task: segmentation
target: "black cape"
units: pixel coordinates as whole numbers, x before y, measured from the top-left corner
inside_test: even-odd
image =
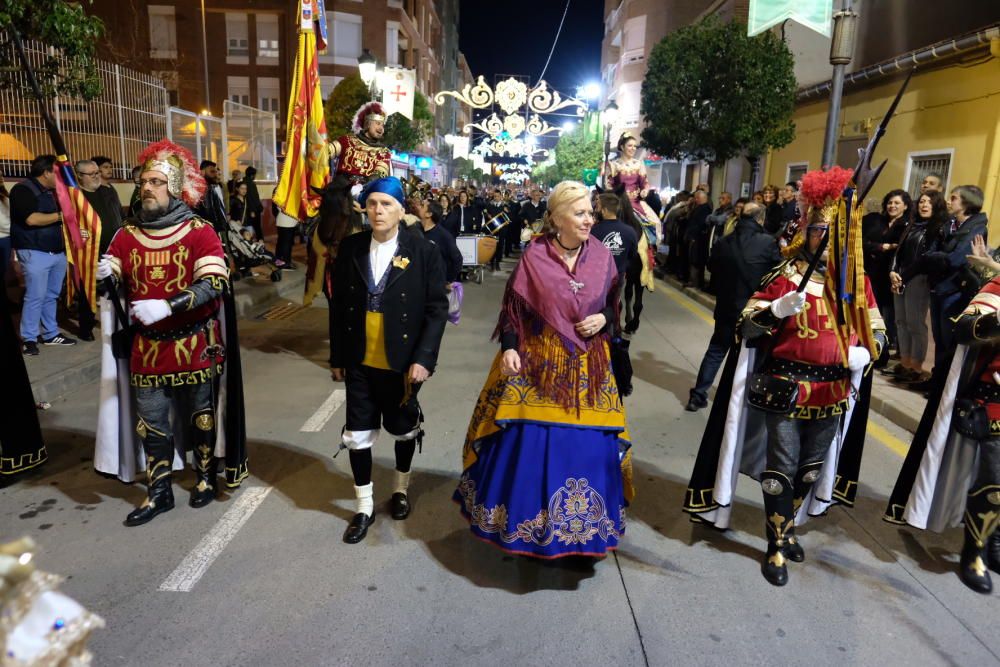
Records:
[[[0,283],[0,377],[2,381],[2,393],[3,417],[0,421],[0,481],[5,481],[22,472],[39,466],[47,460],[47,453],[43,440],[32,390],[22,354],[20,341],[11,318],[12,309],[4,286]]]

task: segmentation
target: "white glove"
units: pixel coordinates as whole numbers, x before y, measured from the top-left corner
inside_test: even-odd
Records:
[[[162,320],[171,315],[171,308],[168,302],[163,299],[148,299],[132,302],[130,309],[130,316],[144,325],[148,326]]]
[[[364,188],[363,184],[355,184],[350,191],[352,199],[357,200]]]
[[[103,280],[111,276],[112,276],[112,265],[108,256],[102,256],[97,265],[96,272],[96,276],[97,280]]]
[[[794,291],[786,294],[777,299],[770,304],[770,308],[776,317],[783,319],[799,313],[803,309],[806,302],[806,294]]]
[[[868,365],[871,360],[871,355],[867,348],[856,346],[849,347],[848,358],[848,367],[853,372],[857,371]]]

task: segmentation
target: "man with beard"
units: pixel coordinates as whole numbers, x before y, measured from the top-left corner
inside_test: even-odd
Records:
[[[225,457],[226,486],[237,487],[247,473],[245,453],[236,441],[217,438],[217,393],[227,351],[236,341],[223,341],[226,332],[220,318],[224,292],[228,286],[228,272],[220,239],[211,226],[192,212],[191,207],[205,195],[206,185],[189,152],[165,139],[148,147],[140,156],[143,169],[140,177],[141,209],[138,219],[130,219],[116,236],[97,267],[97,279],[114,278],[128,303],[131,345],[121,344],[121,332],[117,332],[116,357],[125,358],[137,416],[134,427],[144,453],[149,495],[143,504],[126,517],[126,526],[141,526],[174,506],[171,471],[184,460],[181,434],[174,431],[186,428],[198,481],[190,500],[191,507],[203,507],[216,497],[219,457]],[[100,436],[100,425],[95,465],[101,471],[122,474],[118,456],[132,457],[133,453]],[[238,374],[238,355],[229,360]],[[241,393],[227,384],[227,394]]]
[[[96,162],[92,160],[81,160],[76,163],[75,168],[80,189],[84,196],[95,212],[100,223],[94,230],[80,229],[88,246],[98,245],[98,255],[105,255],[115,234],[122,225],[121,207],[117,197],[113,198],[104,195],[104,188],[101,184],[101,172]],[[96,292],[92,282],[87,290],[87,285],[81,285],[77,292],[78,300],[79,332],[80,339],[86,341],[94,341],[93,329],[96,323],[95,315],[97,304],[89,301],[86,295]],[[83,270],[79,266],[78,273],[81,280],[96,280],[93,272]],[[91,238],[92,234],[96,234],[97,238]]]
[[[391,152],[381,141],[385,131],[386,114],[378,102],[373,101],[367,103],[358,109],[352,123],[354,134],[340,136],[331,143],[331,159],[338,158],[334,174],[344,174],[348,176],[352,186],[363,185],[373,178],[385,177],[391,175]]]
[[[225,203],[228,199],[223,194],[220,174],[216,163],[209,160],[203,160],[200,165],[201,175],[207,187],[204,197],[193,209],[196,214],[210,223],[222,241],[226,256],[236,265],[233,259],[233,253],[228,241],[229,221]],[[239,280],[240,276],[239,271],[233,271],[232,276],[234,280]]]

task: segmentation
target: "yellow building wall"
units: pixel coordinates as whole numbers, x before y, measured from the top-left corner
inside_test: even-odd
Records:
[[[1000,189],[997,184],[1000,167],[1000,59],[988,56],[986,61],[971,65],[958,65],[915,73],[884,136],[877,147],[872,163],[876,165],[884,159],[888,161],[871,195],[879,198],[890,189],[904,188],[909,152],[953,150],[948,188],[964,184],[979,185],[985,192],[984,208],[990,219],[990,234],[995,246],[1000,238]],[[795,113],[796,137],[791,144],[770,154],[765,171],[767,183],[783,184],[789,163],[808,162],[810,170],[820,166],[828,106],[828,100],[799,105]],[[871,136],[901,85],[901,80],[893,79],[882,84],[846,93],[842,104],[841,137]],[[854,161],[840,166],[854,167]]]

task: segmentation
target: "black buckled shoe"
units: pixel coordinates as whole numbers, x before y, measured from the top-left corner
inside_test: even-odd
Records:
[[[148,497],[141,506],[128,514],[125,522],[125,526],[134,527],[147,523],[157,516],[174,508],[174,499],[170,482],[170,477],[166,476],[157,481],[150,489]]]
[[[369,528],[374,522],[375,518],[374,514],[371,516],[360,512],[355,514],[343,535],[343,542],[350,544],[355,544],[361,542],[366,536]]]
[[[391,517],[395,520],[403,520],[407,518],[411,511],[411,506],[406,493],[396,492],[392,494],[390,501],[390,509]]]

